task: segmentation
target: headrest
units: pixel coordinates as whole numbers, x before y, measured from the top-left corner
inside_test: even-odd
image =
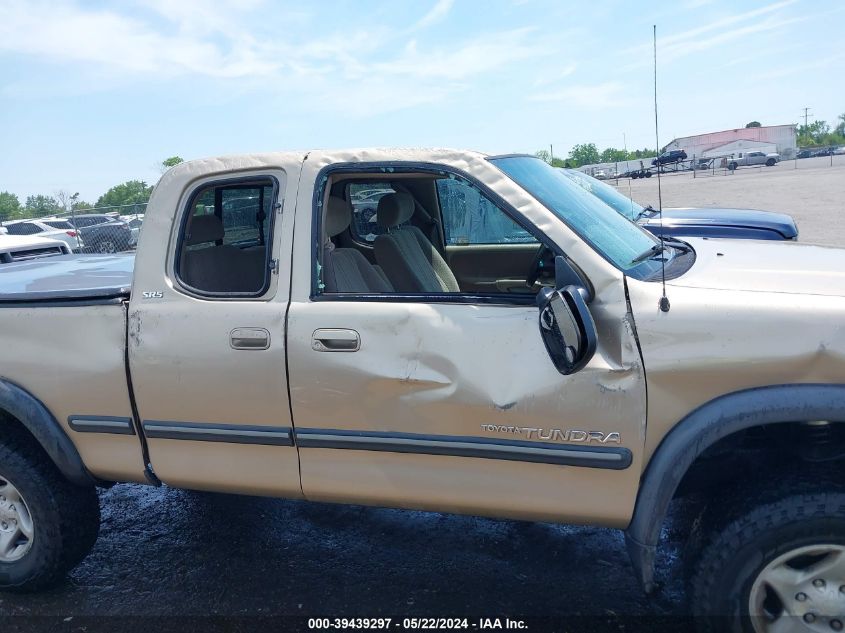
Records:
[[[333,237],[341,233],[348,227],[351,222],[352,216],[352,211],[350,203],[345,199],[335,196],[329,196],[327,200],[324,226],[328,237]]]
[[[414,199],[409,193],[403,192],[397,192],[384,195],[380,198],[377,208],[377,222],[379,226],[386,228],[392,228],[405,223],[414,215]]]
[[[193,216],[187,232],[186,241],[187,245],[193,245],[210,242],[215,242],[224,238],[224,229],[222,220],[215,215],[211,214]]]

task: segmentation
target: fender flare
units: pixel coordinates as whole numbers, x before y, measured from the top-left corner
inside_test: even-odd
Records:
[[[41,401],[21,387],[7,379],[0,377],[0,412],[5,412],[19,421],[38,442],[62,474],[71,482],[80,486],[93,486],[97,482],[87,470],[76,448],[56,419]]]
[[[657,546],[668,507],[683,477],[696,458],[710,446],[728,435],[756,426],[801,421],[824,420],[835,422],[845,422],[845,384],[791,384],[760,387],[727,394],[705,403],[682,419],[664,438],[653,454],[642,477],[632,519],[626,531],[626,544],[633,567],[646,592],[655,590],[654,567]]]

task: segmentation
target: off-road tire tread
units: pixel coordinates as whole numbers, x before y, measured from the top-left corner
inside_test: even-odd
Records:
[[[715,537],[703,548],[690,584],[691,598],[694,614],[700,618],[699,626],[701,631],[725,631],[725,619],[707,619],[720,609],[718,580],[724,567],[730,563],[744,547],[751,544],[765,531],[785,526],[805,519],[836,518],[845,519],[845,493],[841,490],[787,495],[775,501],[769,501],[738,517],[731,520],[720,530],[716,528]],[[713,530],[715,523],[711,522],[707,529]],[[724,516],[731,517],[732,512],[728,510]],[[736,508],[736,504],[727,504],[729,508]]]
[[[38,554],[41,558],[36,572],[18,584],[0,585],[0,591],[27,592],[45,588],[57,583],[89,553],[98,537],[100,522],[100,507],[96,490],[93,486],[81,487],[73,484],[65,478],[39,446],[14,437],[0,438],[0,464],[8,464],[27,479],[35,482],[35,491],[30,490],[24,495],[32,512],[40,512],[41,516],[36,518],[36,537],[39,549],[31,551],[27,556]],[[38,504],[38,511],[32,508]]]

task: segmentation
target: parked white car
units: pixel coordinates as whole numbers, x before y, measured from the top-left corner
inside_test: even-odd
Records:
[[[53,217],[35,219],[17,220],[6,222],[4,225],[9,235],[27,236],[34,235],[45,238],[54,239],[64,242],[72,252],[79,252],[85,246],[80,233],[66,219]]]
[[[23,236],[3,234],[0,238],[0,264],[4,264],[61,255],[71,254],[71,250],[64,241],[32,236]]]

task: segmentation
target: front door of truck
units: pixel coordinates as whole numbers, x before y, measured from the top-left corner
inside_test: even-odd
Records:
[[[468,292],[381,296],[332,295],[303,285],[309,274],[295,274],[288,324],[290,384],[304,495],[310,499],[445,510],[469,513],[624,525],[629,518],[639,478],[645,416],[644,379],[628,317],[622,277],[603,287],[591,306],[602,340],[591,362],[579,372],[565,377],[555,370],[541,339],[533,293],[510,286],[484,294],[477,292],[480,285],[494,286],[497,278],[511,279],[514,273],[500,260],[489,272],[472,268],[473,250],[482,266],[496,249],[519,263],[526,248],[537,254],[541,243],[507,216],[508,203],[487,197],[458,176],[452,182],[465,205],[440,215],[445,224],[459,217],[462,227],[444,226],[445,234],[463,236],[449,245],[448,262],[461,262],[460,277],[479,280]],[[312,235],[305,211],[313,200],[301,193],[296,231],[303,240]],[[339,174],[329,177],[330,195],[342,195]],[[402,165],[390,163],[391,178],[402,178]],[[302,248],[296,261],[308,261]],[[317,175],[304,172],[303,183]],[[323,214],[319,207],[313,215],[319,221]],[[423,178],[415,166],[413,178]]]
[[[177,210],[172,232],[163,223],[172,219],[148,213],[148,222],[160,224],[147,226],[141,240],[129,319],[129,353],[132,382],[153,468],[159,479],[172,486],[242,493],[301,496],[297,453],[293,443],[286,374],[284,321],[289,295],[289,267],[298,160],[287,165],[211,175],[199,181],[171,182],[160,188],[164,195],[176,191],[171,200],[153,199],[149,205],[157,211],[167,205]],[[147,239],[158,234],[160,244]]]

